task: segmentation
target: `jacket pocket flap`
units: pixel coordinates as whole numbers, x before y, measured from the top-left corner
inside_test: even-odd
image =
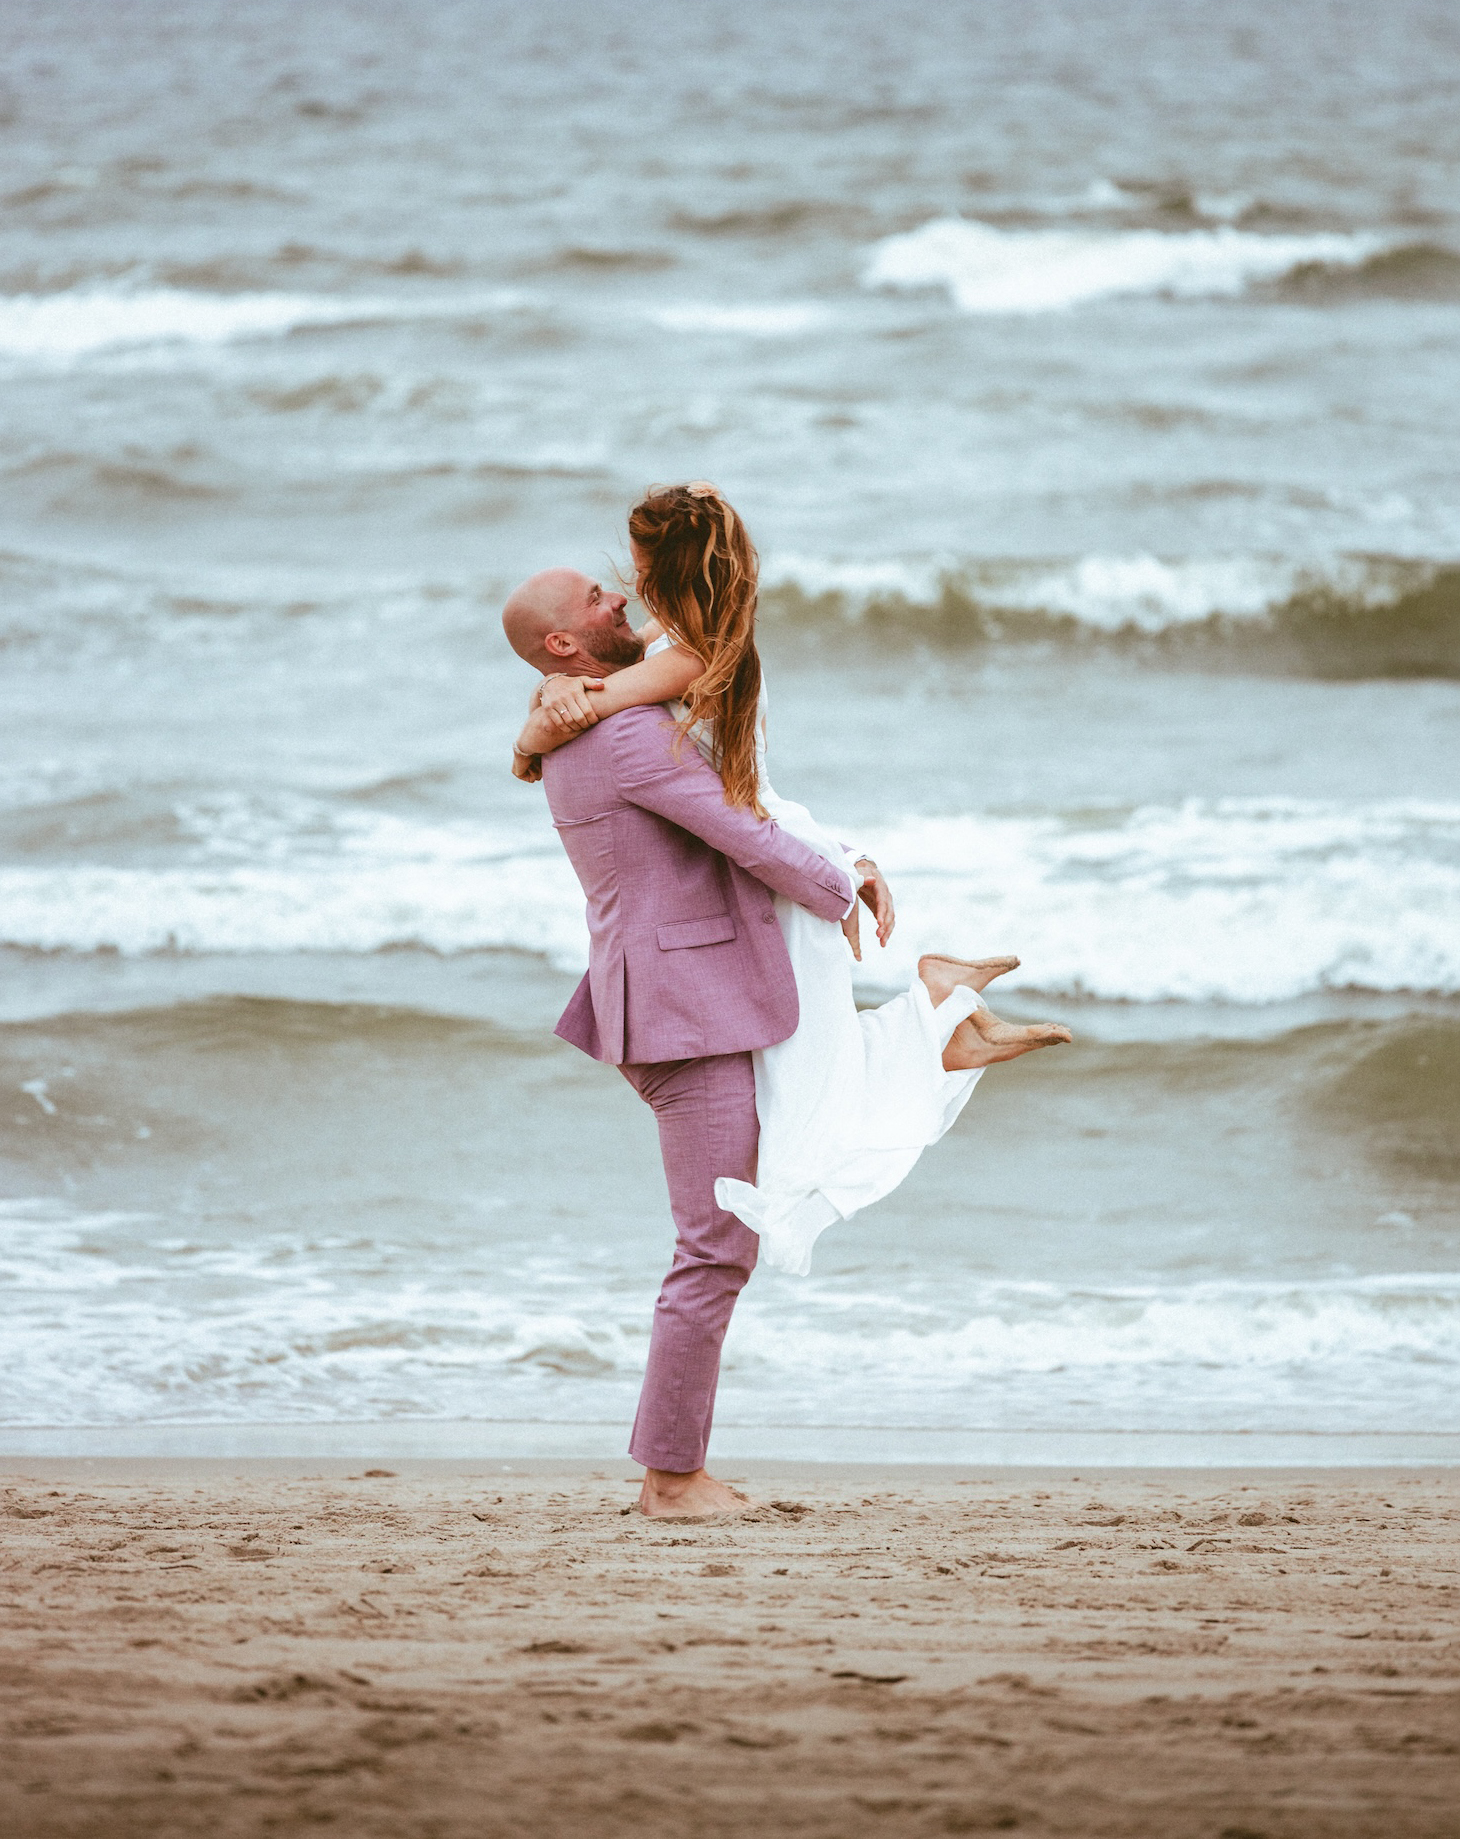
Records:
[[[731,941],[737,936],[734,919],[727,913],[664,924],[657,928],[657,941],[661,951],[709,945]]]

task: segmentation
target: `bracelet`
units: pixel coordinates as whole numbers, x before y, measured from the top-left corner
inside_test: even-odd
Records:
[[[535,758],[536,755],[526,750],[521,749],[516,743],[512,743],[512,751],[517,757],[528,760]]]

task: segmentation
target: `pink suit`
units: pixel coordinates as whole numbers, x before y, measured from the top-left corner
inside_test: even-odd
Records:
[[[647,1371],[629,1451],[645,1466],[682,1472],[704,1465],[723,1339],[737,1295],[755,1264],[757,1236],[713,1201],[717,1175],[753,1182],[758,1134],[751,1051],[788,1038],[799,1022],[797,990],[771,896],[781,893],[825,919],[841,919],[855,895],[849,876],[767,820],[725,803],[722,783],[691,742],[674,749],[675,723],[663,707],[625,709],[544,758],[544,783],[556,827],[587,896],[591,966],[556,1027],[559,1035],[599,1060],[617,1065],[656,1113],[677,1238],[674,1260],[657,1301]]]

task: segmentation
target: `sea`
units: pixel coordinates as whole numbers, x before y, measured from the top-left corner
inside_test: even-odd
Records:
[[[727,1338],[717,1448],[809,1460],[1454,1461],[1460,1453],[1460,16],[1447,0],[953,0],[936,8],[897,0],[419,0],[13,0],[0,15],[0,1439],[5,1451],[318,1449],[622,1455],[672,1234],[651,1116],[619,1077],[552,1037],[587,957],[582,902],[541,797],[507,770],[531,682],[498,627],[506,590],[540,566],[623,571],[626,511],[650,482],[714,479],[758,542],[774,780],[883,863],[900,923],[857,972],[865,1004],[906,987],[920,949],[1022,956],[995,996],[1010,1018],[1067,1020],[1076,1043],[990,1072],[955,1128],[886,1202],[824,1236],[809,1279],[757,1273]]]

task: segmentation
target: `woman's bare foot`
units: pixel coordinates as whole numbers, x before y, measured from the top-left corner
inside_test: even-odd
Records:
[[[742,1513],[754,1505],[746,1496],[709,1475],[704,1468],[689,1472],[678,1472],[647,1469],[639,1501],[640,1510],[648,1517],[683,1518]]]
[[[958,987],[968,987],[980,993],[996,978],[1018,967],[1020,961],[1017,956],[1002,956],[970,961],[939,953],[929,953],[919,958],[918,973],[928,989],[934,1008]]]
[[[1021,1026],[1003,1022],[985,1007],[973,1011],[955,1030],[944,1052],[942,1064],[946,1072],[972,1070],[1015,1058],[1039,1048],[1072,1042],[1072,1032],[1063,1025],[1048,1023]]]

